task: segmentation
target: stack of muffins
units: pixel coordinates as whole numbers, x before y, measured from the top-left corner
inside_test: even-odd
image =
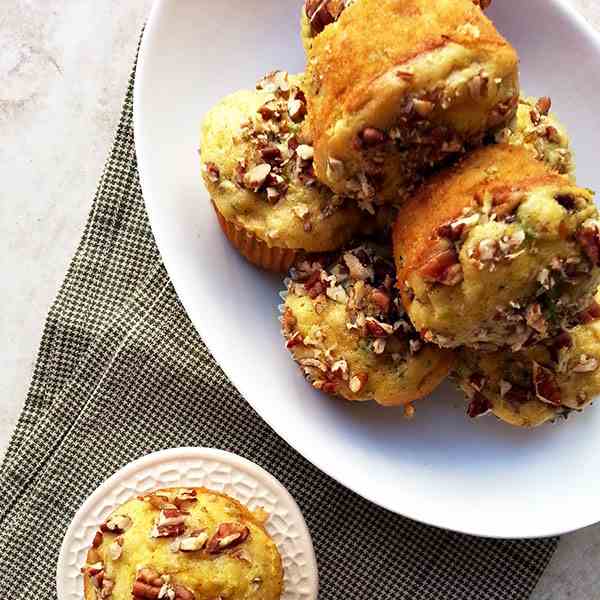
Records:
[[[282,326],[287,348],[315,389],[353,401],[374,401],[385,406],[400,406],[412,417],[415,401],[432,392],[449,375],[466,395],[471,418],[490,412],[509,424],[530,428],[583,409],[600,390],[600,308],[595,298],[600,280],[600,220],[591,191],[576,186],[568,136],[551,111],[550,98],[528,98],[520,94],[517,54],[484,13],[488,0],[307,0],[302,13],[302,36],[308,59],[306,73],[292,76],[281,70],[267,74],[252,91],[241,91],[226,98],[205,117],[201,142],[202,172],[223,232],[247,260],[264,269],[286,273]]]

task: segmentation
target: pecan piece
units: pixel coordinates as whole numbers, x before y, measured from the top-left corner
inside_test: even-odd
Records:
[[[387,135],[382,131],[378,129],[371,127],[366,127],[358,136],[359,141],[359,145],[363,146],[366,148],[373,148],[380,145],[384,144],[387,140]]]
[[[356,394],[362,391],[362,390],[368,381],[368,373],[364,372],[360,372],[362,373],[358,373],[351,378],[349,383],[349,387],[352,393]]]
[[[554,362],[558,363],[560,359],[560,350],[571,348],[573,346],[573,342],[572,337],[568,331],[564,330],[554,338],[551,341],[548,348]]]
[[[271,165],[264,163],[253,168],[244,175],[243,180],[245,186],[249,189],[256,192],[260,190],[263,185],[266,181],[272,169]]]
[[[391,298],[389,294],[384,290],[380,289],[373,289],[371,295],[371,299],[374,304],[379,308],[382,313],[387,314],[389,311],[391,303]]]
[[[542,115],[547,115],[551,108],[552,103],[551,98],[546,96],[547,97],[540,97],[536,104],[536,108],[538,112]]]
[[[321,271],[315,271],[304,284],[310,298],[314,299],[325,292],[326,287],[321,278]]]
[[[600,266],[600,231],[597,224],[593,221],[586,221],[581,227],[577,233],[577,239],[588,257],[594,266]]]
[[[101,532],[106,533],[110,533],[118,535],[122,534],[131,527],[132,521],[130,517],[126,515],[116,515],[109,517],[106,522],[101,525],[100,528]]]
[[[151,537],[156,538],[163,538],[176,537],[183,534],[185,527],[185,517],[189,514],[176,508],[162,508],[154,528],[151,533]]]
[[[543,402],[555,406],[560,406],[561,402],[561,391],[556,378],[553,372],[534,361],[533,368],[533,381],[535,388],[537,398]]]
[[[222,523],[218,528],[216,532],[209,541],[207,547],[207,551],[211,554],[217,554],[237,546],[246,541],[250,534],[249,528],[237,523]]]
[[[377,338],[385,338],[393,333],[393,326],[379,321],[371,317],[367,317],[365,325],[367,330],[369,334]]]
[[[103,534],[101,531],[97,531],[94,537],[92,544],[92,549],[96,549],[100,547],[103,541]]]
[[[294,123],[298,123],[302,121],[305,117],[307,113],[307,107],[305,102],[299,97],[295,97],[290,99],[288,103],[288,113],[290,118]]]
[[[176,507],[181,510],[185,508],[189,504],[196,503],[198,499],[197,497],[197,493],[195,489],[191,489],[187,490],[183,490],[177,497],[175,497],[173,502]]]
[[[599,364],[598,360],[594,357],[590,357],[584,354],[582,354],[579,359],[579,363],[573,367],[573,372],[578,373],[586,373],[595,372],[598,368]]]
[[[270,164],[277,164],[281,162],[282,154],[280,150],[277,146],[273,145],[268,145],[260,149],[260,154],[263,161]]]
[[[207,533],[203,530],[196,530],[192,531],[182,539],[179,545],[180,552],[196,552],[202,550],[205,546],[208,541],[209,537]]]
[[[152,507],[159,510],[165,507],[171,506],[169,498],[167,496],[158,494],[153,494],[146,496],[147,500]]]
[[[305,7],[306,14],[310,21],[313,36],[317,35],[323,31],[327,26],[335,22],[339,17],[345,8],[348,0],[306,0]]]
[[[484,395],[480,393],[476,393],[470,403],[467,410],[467,415],[471,418],[475,418],[483,415],[489,412],[492,408],[488,400]]]
[[[462,267],[459,262],[457,252],[452,248],[438,253],[429,258],[427,262],[420,268],[419,273],[424,280],[448,286],[454,286],[460,283],[463,279],[463,274]]]
[[[220,179],[220,169],[215,163],[211,162],[207,162],[205,165],[207,176],[210,181],[214,183],[218,183]]]
[[[523,191],[507,189],[497,190],[493,193],[492,206],[493,204],[493,213],[497,215],[498,218],[502,218],[507,216],[514,212],[515,210],[522,202],[525,199],[526,195]]]
[[[580,322],[584,324],[590,323],[600,318],[600,305],[594,300],[586,310],[581,312],[578,317]]]

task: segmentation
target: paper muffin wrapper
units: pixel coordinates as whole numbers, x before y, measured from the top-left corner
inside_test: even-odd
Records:
[[[213,207],[217,216],[221,229],[232,245],[250,262],[256,266],[266,270],[278,273],[286,273],[294,262],[300,251],[293,249],[270,246],[243,227],[226,220],[213,202]]]

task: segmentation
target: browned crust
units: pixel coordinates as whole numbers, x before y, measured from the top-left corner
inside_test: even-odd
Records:
[[[494,60],[515,64],[518,60],[515,50],[498,32],[492,23],[471,0],[360,0],[345,10],[338,21],[314,39],[309,56],[309,74],[321,85],[318,96],[309,91],[308,97],[315,147],[341,113],[354,113],[371,99],[373,81],[419,55],[455,42],[466,47],[476,47],[485,55],[494,55]],[[457,28],[468,23],[480,29],[480,36],[477,40],[457,33]]]
[[[527,150],[520,147],[505,145],[494,145],[474,151],[458,164],[435,175],[405,204],[399,209],[394,231],[394,252],[400,289],[405,294],[404,284],[413,272],[421,267],[436,251],[437,231],[439,227],[460,217],[464,209],[476,205],[477,199],[485,196],[487,192],[499,192],[505,190],[529,190],[546,185],[570,185],[569,179],[551,171],[544,163],[535,159]],[[405,305],[410,303],[404,296]]]
[[[224,498],[233,503],[243,516],[245,520],[249,521],[259,529],[275,544],[271,537],[266,530],[265,523],[258,519],[247,507],[237,500],[226,494],[204,487],[177,487],[173,488],[162,488],[148,492],[145,494],[159,494],[163,492],[169,493],[181,490],[195,490],[198,495],[209,494]],[[84,596],[84,600],[97,600],[95,589],[88,575],[83,575]],[[280,595],[283,590],[283,565],[279,551],[277,551],[278,563],[277,572],[280,582]],[[90,561],[92,549],[91,547],[86,555],[86,561]]]
[[[262,269],[277,273],[287,273],[289,269],[296,259],[299,253],[297,250],[278,247],[272,247],[268,245],[246,229],[236,224],[227,221],[219,211],[213,201],[212,203],[213,207],[217,216],[219,224],[223,232],[230,242],[249,262]]]

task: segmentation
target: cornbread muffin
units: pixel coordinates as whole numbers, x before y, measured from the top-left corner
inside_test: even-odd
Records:
[[[263,511],[251,512],[237,501],[225,495],[202,488],[190,489],[165,489],[128,501],[111,515],[96,534],[84,568],[85,599],[140,600],[275,600],[281,597],[283,577],[281,558],[275,545],[264,529],[265,515]]]
[[[408,321],[394,284],[395,274],[391,254],[383,248],[367,243],[350,250],[327,256],[301,258],[291,270],[282,322],[283,332],[289,349],[307,378],[315,388],[351,401],[374,401],[385,406],[405,406],[408,416],[413,412],[410,403],[432,392],[447,375],[452,365],[453,354],[424,343]]]
[[[551,337],[571,326],[579,313],[590,305],[600,280],[600,222],[591,191],[577,187],[566,177],[553,172],[524,148],[506,145],[494,145],[475,151],[459,164],[433,177],[412,200],[400,208],[394,232],[394,240],[398,279],[404,304],[413,323],[426,341],[450,348],[463,345],[489,350],[508,346],[515,352],[525,345]]]
[[[299,250],[314,252],[335,250],[350,240],[366,217],[355,205],[329,191],[315,179],[313,167],[313,152],[306,125],[306,104],[302,86],[302,78],[280,71],[269,74],[259,82],[255,91],[240,91],[226,98],[208,113],[202,127],[201,141],[202,173],[223,230],[232,243],[250,261],[266,269],[286,272]]]
[[[507,143],[513,145],[522,146],[531,152],[540,160],[546,163],[552,170],[564,175],[573,175],[575,166],[568,135],[564,127],[550,110],[552,102],[549,97],[534,98],[530,97],[522,97],[519,101],[517,112],[509,125],[496,134],[495,139],[496,143]]]
[[[313,136],[316,176],[337,193],[357,198],[362,205],[402,201],[421,176],[433,167],[460,155],[468,148],[480,144],[486,135],[509,124],[517,108],[519,94],[518,55],[478,7],[468,0],[357,0],[345,8],[337,19],[312,40],[308,53],[306,92]]]
[[[461,351],[459,361],[453,376],[469,400],[468,415],[474,418],[490,411],[503,421],[517,427],[536,427],[559,416],[566,416],[572,411],[582,411],[600,392],[600,308],[598,295],[592,307],[580,315],[581,324],[542,344],[533,346],[516,353],[500,353],[482,354],[470,351]]]

